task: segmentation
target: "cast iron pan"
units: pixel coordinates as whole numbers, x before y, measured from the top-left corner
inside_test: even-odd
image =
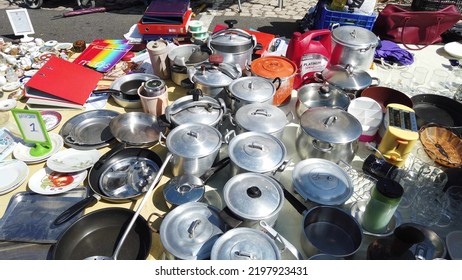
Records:
[[[52,258],[58,260],[82,260],[88,257],[96,255],[112,255],[117,244],[134,214],[134,211],[123,208],[116,208],[115,207],[97,210],[81,217],[64,232],[53,247],[52,252]],[[124,243],[118,256],[118,259],[125,260],[142,260],[146,259],[150,252],[152,241],[152,234],[147,222],[142,216],[139,216]]]
[[[150,160],[156,164],[156,171],[158,171],[163,162],[159,156],[154,152],[148,149],[132,147],[126,148],[124,144],[120,144],[101,157],[92,167],[88,175],[88,182],[93,194],[75,204],[58,216],[54,222],[55,226],[65,222],[87,207],[94,204],[101,199],[101,198],[110,202],[121,203],[129,202],[138,198],[144,193],[141,190],[125,196],[117,196],[107,195],[104,186],[101,186],[100,181],[101,175],[110,167],[124,159],[130,157],[134,157],[143,160]]]
[[[417,124],[419,128],[428,123],[433,123],[454,129],[459,135],[462,131],[462,103],[444,96],[433,94],[419,94],[411,97],[413,104],[413,108],[416,114]]]

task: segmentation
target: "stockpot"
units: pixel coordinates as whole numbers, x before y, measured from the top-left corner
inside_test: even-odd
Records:
[[[341,160],[350,163],[353,159],[358,148],[358,140],[362,132],[362,127],[360,122],[354,116],[347,112],[337,108],[318,107],[309,109],[302,114],[300,118],[300,125],[297,131],[296,148],[299,154],[302,159],[313,158],[323,158],[337,163]]]
[[[293,118],[291,111],[286,115],[279,107],[270,104],[256,103],[252,103],[240,107],[231,119],[232,124],[236,127],[237,134],[239,134],[252,131],[266,133],[270,134],[282,141],[284,130],[286,126]],[[291,117],[289,120],[289,114]]]
[[[231,84],[227,87],[228,93],[228,99],[227,103],[230,108],[231,112],[235,113],[238,109],[245,105],[253,103],[258,103],[273,104],[273,100],[275,93],[277,89],[274,83],[277,79],[281,85],[279,77],[272,82],[269,80],[261,77],[253,76],[239,78],[231,82]]]
[[[162,146],[166,146],[171,154],[173,155],[171,163],[172,169],[172,175],[177,176],[187,174],[194,175],[200,177],[211,168],[218,154],[222,144],[222,134],[215,128],[208,125],[197,123],[187,123],[174,127],[166,137],[162,133],[159,142]],[[166,139],[164,144],[165,137]]]
[[[231,175],[233,176],[240,173],[248,172],[252,172],[275,176],[279,172],[283,172],[290,161],[285,159],[287,154],[287,150],[283,142],[272,135],[261,132],[247,132],[236,135],[233,130],[225,136],[225,143],[228,143],[228,151],[231,162]]]
[[[192,122],[206,124],[217,128],[221,123],[224,115],[226,114],[227,110],[225,103],[221,98],[216,99],[208,96],[187,95],[176,100],[166,108],[165,115],[166,119],[171,125],[173,127],[179,126],[179,125]]]
[[[210,54],[202,49],[199,45],[191,44],[187,44],[183,45],[177,46],[169,50],[168,57],[170,64],[171,79],[174,83],[181,86],[183,80],[188,79],[187,67],[195,66],[208,61]]]
[[[374,33],[367,29],[362,27],[351,25],[346,25],[342,26],[339,26],[333,29],[331,33],[332,37],[332,51],[330,61],[331,65],[353,65],[356,69],[365,71],[369,70],[373,62],[375,50],[379,43],[377,36]]]
[[[307,109],[315,107],[325,107],[340,108],[346,111],[350,103],[350,98],[344,91],[337,88],[328,84],[322,83],[310,83],[304,85],[298,89],[297,94],[297,100],[295,105],[297,116],[300,117]]]
[[[207,47],[211,50],[213,54],[217,54],[222,55],[225,63],[238,64],[243,70],[247,69],[251,62],[255,47],[257,46],[257,41],[256,37],[241,29],[233,28],[232,27],[220,30],[212,34],[207,42]],[[232,24],[237,23],[235,20]]]
[[[284,203],[284,197],[283,190],[279,182],[270,176],[263,174],[247,172],[232,176],[225,184],[223,190],[223,197],[226,207],[220,212],[220,216],[224,219],[226,223],[232,227],[251,227],[255,228],[259,226],[260,221],[263,221],[270,226],[274,226]]]
[[[220,218],[218,209],[213,206],[200,202],[189,202],[176,207],[167,214],[163,219],[159,229],[160,239],[164,248],[165,259],[199,260],[204,259],[209,259],[212,247],[216,241],[227,229],[225,222]]]
[[[203,95],[218,99],[219,98],[226,100],[226,88],[230,85],[232,81],[242,76],[242,68],[237,64],[224,63],[223,58],[217,55],[212,55],[208,58],[210,62],[206,62],[196,66],[188,67],[188,74],[189,80],[193,83],[195,88],[202,90]]]

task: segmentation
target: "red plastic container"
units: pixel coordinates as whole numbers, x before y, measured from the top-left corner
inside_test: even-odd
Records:
[[[332,47],[331,31],[327,29],[323,29],[319,30],[312,30],[304,33],[294,32],[287,48],[286,57],[294,62],[297,66],[299,70],[297,75],[295,76],[294,85],[294,89],[297,89],[304,84],[313,81],[314,73],[322,71],[329,66]]]

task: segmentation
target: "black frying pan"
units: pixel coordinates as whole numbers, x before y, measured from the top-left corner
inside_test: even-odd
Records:
[[[133,189],[133,192],[121,195],[109,195],[106,188],[100,184],[100,179],[103,174],[107,174],[107,170],[123,160],[130,158],[138,159],[143,161],[148,160],[154,164],[155,171],[158,171],[163,162],[159,156],[154,152],[148,149],[133,147],[126,148],[122,143],[101,157],[92,167],[88,175],[88,182],[93,194],[75,204],[58,216],[54,222],[55,226],[65,222],[87,207],[94,204],[101,199],[106,200],[110,202],[121,203],[129,202],[138,199],[144,192],[144,190]]]
[[[82,260],[88,257],[96,255],[111,255],[134,214],[134,211],[123,208],[104,208],[106,209],[97,210],[81,217],[66,230],[60,237],[52,250],[52,258],[59,260]],[[152,233],[146,220],[141,216],[139,216],[124,243],[118,256],[118,259],[125,260],[143,260],[147,258],[151,249],[152,239]]]
[[[447,97],[435,94],[419,94],[411,97],[413,104],[413,109],[416,115],[417,124],[419,128],[429,123],[433,123],[447,127],[448,127],[454,130],[460,135],[462,131],[462,104],[455,100]]]

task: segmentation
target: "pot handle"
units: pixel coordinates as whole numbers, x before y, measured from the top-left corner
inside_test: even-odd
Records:
[[[237,227],[244,222],[243,221],[243,220],[238,217],[227,207],[224,208],[224,209],[220,211],[219,215],[226,224],[232,228],[236,228]]]
[[[264,221],[260,221],[260,225],[264,230],[265,233],[269,235],[272,239],[283,246],[283,247],[279,249],[283,252],[287,249],[297,260],[303,260],[303,257],[293,244],[292,244]]]
[[[322,152],[331,152],[333,148],[333,145],[330,143],[328,143],[328,147],[327,148],[323,148],[319,146],[318,141],[319,140],[316,139],[312,140],[312,146],[316,149]]]
[[[290,160],[284,160],[282,164],[274,171],[273,170],[273,175],[277,172],[283,172],[292,161],[293,160],[288,159]]]
[[[226,144],[230,144],[229,143],[233,137],[234,138],[236,136],[236,132],[233,130],[231,130],[227,132],[224,136],[224,141]]]
[[[286,114],[287,124],[288,124],[293,121],[294,121],[295,117],[294,114],[291,110]]]
[[[159,137],[158,141],[161,146],[166,147],[167,147],[165,142],[167,137],[164,135],[162,131],[161,131],[159,135]]]
[[[377,77],[372,77],[371,80],[372,78],[372,82],[370,86],[379,86],[380,84],[380,79]],[[373,83],[375,80],[376,84]]]
[[[226,166],[227,166],[230,161],[230,157],[226,157],[216,163],[200,177],[204,184],[206,184],[209,179],[215,174]]]
[[[278,83],[277,84],[277,87],[275,84],[276,90],[276,91],[279,90],[280,86],[281,86],[282,82],[281,78],[277,77],[271,82],[274,84]]]
[[[62,213],[54,220],[53,224],[57,226],[62,224],[69,220],[76,215],[82,211],[87,207],[95,203],[101,199],[100,195],[94,194],[93,195],[86,198],[76,203],[70,207]]]
[[[314,75],[314,79],[316,82],[320,82],[324,83],[324,78],[323,80],[322,73],[320,72],[315,72]]]
[[[153,222],[153,220],[151,223],[151,219],[153,216],[157,216],[157,218],[159,218],[163,220],[165,218],[165,214],[163,214],[153,213],[155,212],[151,213],[147,220],[148,224],[148,226],[151,230],[152,231],[155,233],[159,233],[159,229],[157,229],[152,226]]]

